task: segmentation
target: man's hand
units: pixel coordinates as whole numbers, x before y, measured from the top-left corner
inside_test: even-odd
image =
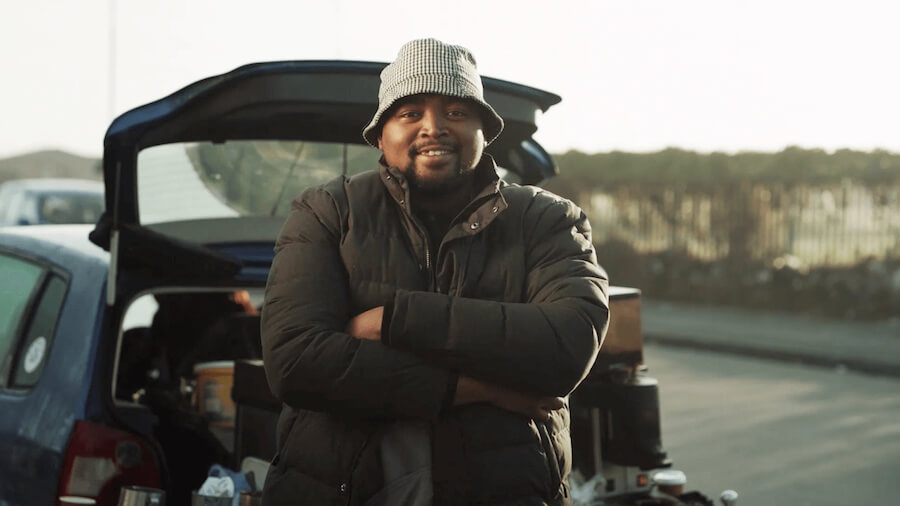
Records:
[[[351,319],[348,323],[346,328],[346,332],[357,339],[364,339],[376,341],[381,341],[381,332],[384,308],[383,306],[379,306],[359,314]]]
[[[564,407],[565,403],[562,398],[554,397],[539,397],[521,393],[490,383],[481,381],[465,376],[460,376],[457,383],[456,397],[454,399],[454,405],[459,405],[480,402],[488,402],[502,409],[541,421],[547,421],[550,416],[550,412]]]
[[[563,398],[553,397],[535,397],[499,387],[496,387],[495,397],[492,403],[498,407],[505,410],[521,414],[530,418],[542,421],[547,421],[550,417],[550,412],[556,410],[563,408],[565,405]]]

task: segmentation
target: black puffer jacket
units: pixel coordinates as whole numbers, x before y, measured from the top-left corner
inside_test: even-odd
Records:
[[[295,202],[278,240],[261,317],[265,366],[272,391],[285,405],[278,427],[279,453],[265,485],[265,504],[360,504],[381,487],[377,440],[380,427],[391,420],[410,417],[439,423],[441,434],[450,434],[452,464],[434,461],[435,469],[451,469],[449,483],[435,501],[492,504],[569,504],[567,477],[571,464],[568,409],[556,410],[548,423],[537,422],[483,403],[441,410],[456,371],[532,394],[567,396],[579,383],[592,365],[608,323],[607,278],[596,262],[587,218],[574,204],[537,188],[509,185],[497,179],[492,162],[486,157],[477,170],[486,186],[456,219],[432,259],[424,230],[411,215],[407,185],[398,169],[386,167],[307,190]],[[384,343],[356,339],[343,332],[350,317],[381,304],[391,308]]]

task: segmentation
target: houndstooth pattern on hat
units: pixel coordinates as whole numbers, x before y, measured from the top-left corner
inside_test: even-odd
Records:
[[[363,131],[363,136],[368,143],[376,147],[382,116],[397,100],[413,95],[427,93],[444,95],[470,99],[482,107],[485,138],[490,144],[503,130],[503,120],[484,99],[481,78],[477,72],[477,66],[474,56],[464,47],[446,44],[436,39],[419,39],[407,43],[400,49],[397,59],[382,70],[379,92],[379,107],[368,126]]]

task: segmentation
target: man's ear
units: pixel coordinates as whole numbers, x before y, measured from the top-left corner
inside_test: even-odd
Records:
[[[377,138],[377,146],[379,150],[383,151],[382,138],[380,134],[379,134]]]

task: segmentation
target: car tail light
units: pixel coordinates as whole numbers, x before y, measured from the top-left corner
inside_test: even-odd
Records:
[[[81,503],[90,503],[91,498],[99,506],[117,506],[120,487],[127,485],[138,485],[152,487],[160,487],[160,475],[155,456],[148,444],[142,438],[129,433],[89,422],[79,421],[75,426],[66,451],[59,486],[60,504],[70,504],[74,501]]]

